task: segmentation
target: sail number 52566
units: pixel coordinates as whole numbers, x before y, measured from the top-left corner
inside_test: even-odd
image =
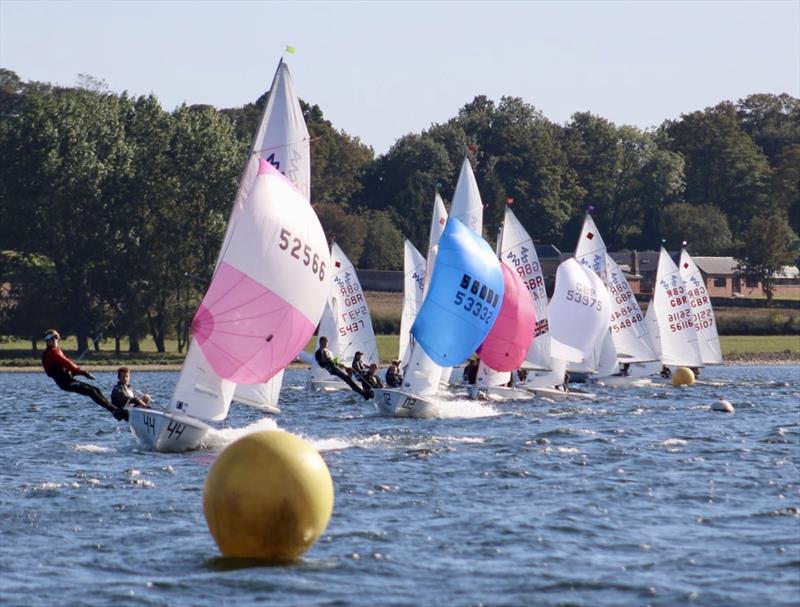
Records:
[[[298,238],[293,236],[289,230],[282,228],[280,234],[280,249],[289,251],[290,255],[296,259],[301,261],[306,266],[310,268],[320,281],[323,281],[325,276],[325,262],[320,260],[319,254],[313,252],[310,246],[305,244]]]

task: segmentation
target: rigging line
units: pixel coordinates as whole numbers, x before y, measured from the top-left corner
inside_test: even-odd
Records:
[[[251,155],[259,155],[266,152],[277,150],[300,144],[301,144],[307,141],[310,143],[314,141],[307,137],[302,139],[297,140],[278,145],[257,149],[252,150]],[[318,136],[315,140],[320,138]]]

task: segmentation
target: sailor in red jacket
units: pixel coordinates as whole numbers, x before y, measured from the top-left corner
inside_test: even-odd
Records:
[[[49,329],[43,338],[47,346],[42,358],[42,365],[47,375],[53,379],[62,390],[89,396],[92,400],[112,413],[117,420],[128,420],[128,412],[123,408],[118,408],[111,404],[101,391],[95,386],[75,380],[74,375],[81,375],[93,380],[94,376],[81,368],[69,359],[58,346],[60,335],[56,329]]]

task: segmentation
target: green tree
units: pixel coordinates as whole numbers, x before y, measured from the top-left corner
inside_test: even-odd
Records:
[[[800,144],[800,100],[787,94],[755,94],[747,97],[733,106],[740,125],[743,129],[768,158],[773,167],[777,164],[778,158],[787,147]],[[723,106],[728,104],[719,104]]]
[[[402,233],[395,226],[388,211],[370,211],[366,218],[366,233],[364,249],[358,264],[359,268],[382,270],[403,270],[404,240]]]
[[[748,224],[749,220],[769,206],[768,189],[770,169],[767,159],[758,147],[739,125],[735,111],[731,106],[724,104],[711,109],[682,116],[680,120],[667,123],[665,128],[669,149],[682,155],[686,161],[685,169],[686,183],[685,200],[692,204],[712,204],[718,206],[727,216],[734,234],[740,234]]]
[[[732,245],[732,237],[725,215],[717,208],[712,205],[691,205],[687,203],[675,203],[665,208],[662,217],[662,237],[669,243],[673,245],[685,241],[692,245],[693,251],[700,255],[714,256],[726,253]]]
[[[363,255],[367,230],[366,222],[361,216],[350,214],[340,205],[329,203],[315,204],[315,210],[327,237],[331,242],[335,241],[354,264],[358,262]]]
[[[182,106],[171,114],[171,137],[163,165],[154,175],[161,178],[160,184],[151,184],[156,190],[152,195],[148,232],[143,243],[148,255],[146,268],[141,273],[143,295],[149,303],[146,312],[149,329],[160,352],[169,329],[174,326],[180,338],[185,339],[189,323],[203,293],[208,285],[217,260],[246,154],[245,144],[237,138],[230,123],[212,108]]]
[[[775,216],[756,216],[750,221],[736,257],[738,262],[737,270],[743,276],[760,281],[762,285],[762,289],[768,300],[772,299],[774,292],[774,275],[787,265],[793,265],[800,249],[800,240],[784,218]]]
[[[445,147],[428,134],[405,136],[398,140],[387,153],[376,160],[365,178],[365,188],[361,199],[364,206],[373,210],[391,210],[400,230],[419,248],[426,250],[434,196],[445,177],[454,173],[455,169]]]
[[[774,206],[787,216],[791,226],[796,232],[800,232],[800,143],[786,146],[774,161],[776,165],[773,172],[770,190],[773,198]]]
[[[678,199],[683,188],[682,171],[683,165],[680,156],[660,149],[653,135],[629,126],[618,127],[607,120],[588,113],[576,113],[565,128],[564,141],[570,165],[576,172],[580,185],[587,194],[586,203],[594,207],[593,216],[607,245],[613,249],[640,242],[644,239],[653,238],[654,234],[643,235],[643,231],[657,232],[660,208]],[[583,214],[578,210],[565,235],[565,247],[573,247],[582,223]]]
[[[123,109],[127,102],[124,98],[82,90],[58,90],[48,94],[29,94],[3,128],[0,146],[0,163],[5,183],[2,190],[4,215],[2,233],[9,236],[11,246],[25,253],[41,253],[53,261],[55,272],[53,305],[63,305],[71,311],[67,329],[76,332],[79,350],[87,350],[89,334],[101,323],[103,313],[101,302],[95,297],[91,280],[98,262],[98,253],[109,236],[109,208],[119,202],[119,181],[130,172],[132,152],[124,136]]]

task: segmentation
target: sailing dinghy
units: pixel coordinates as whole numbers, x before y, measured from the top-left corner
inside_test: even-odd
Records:
[[[209,428],[206,422],[226,417],[236,383],[259,384],[268,381],[292,362],[314,332],[329,289],[330,259],[323,230],[308,200],[276,169],[262,158],[252,155],[246,175],[251,174],[256,166],[255,179],[238,211],[238,217],[210,285],[192,322],[194,356],[190,365],[185,363],[167,411],[130,408],[130,428],[144,445],[160,451],[178,451],[199,447]]]
[[[318,331],[317,349],[319,346],[319,338],[325,336],[329,339],[328,348],[332,354],[348,367],[356,352],[362,352],[365,364],[379,363],[379,355],[373,327],[366,299],[354,266],[339,246],[334,242],[331,247],[331,260],[333,271],[331,290]],[[350,389],[343,381],[319,366],[314,356],[304,357],[311,366],[311,381],[313,389],[322,390]]]
[[[438,251],[426,296],[411,331],[415,341],[401,389],[375,389],[375,401],[379,412],[384,415],[402,417],[431,417],[436,415],[437,395],[439,388],[440,369],[462,364],[483,341],[495,322],[503,298],[504,284],[499,262],[491,248],[479,235],[451,216],[438,243]]]
[[[703,363],[687,287],[676,265],[663,246],[660,252],[652,303],[647,316],[652,317],[651,336],[656,350],[663,365],[674,367],[682,366],[689,367],[701,367]]]

